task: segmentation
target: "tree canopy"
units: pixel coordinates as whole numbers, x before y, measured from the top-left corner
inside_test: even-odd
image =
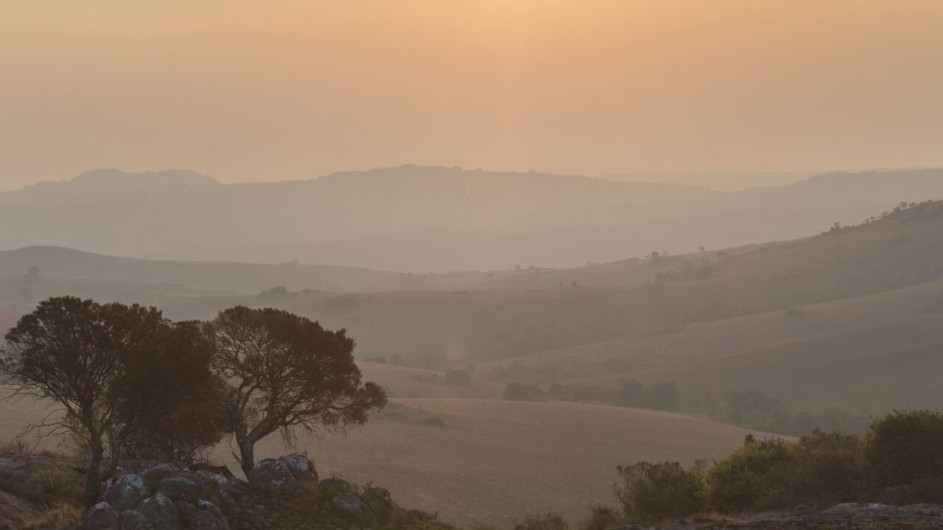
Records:
[[[212,367],[214,374],[226,383],[224,408],[229,427],[238,446],[241,467],[247,475],[254,465],[254,446],[256,442],[280,430],[287,443],[291,441],[296,429],[342,431],[351,426],[363,424],[371,410],[382,408],[386,403],[386,394],[376,383],[361,383],[361,373],[353,360],[354,341],[346,335],[345,330],[331,331],[324,329],[319,323],[285,311],[270,308],[256,309],[240,306],[222,311],[207,327],[215,342],[216,350]]]

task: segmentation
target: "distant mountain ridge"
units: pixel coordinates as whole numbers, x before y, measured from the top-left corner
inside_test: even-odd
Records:
[[[653,251],[688,252],[701,246],[716,248],[812,235],[836,223],[851,223],[893,207],[898,202],[943,198],[943,170],[821,175],[787,186],[727,193],[684,185],[635,183],[553,174],[496,172],[439,167],[403,166],[373,170],[337,173],[311,180],[262,183],[221,184],[206,176],[187,171],[127,173],[116,170],[95,170],[67,182],[47,183],[0,194],[0,249],[38,245],[65,246],[99,253],[175,260],[319,263],[411,272],[506,269],[521,266],[569,267],[644,255]]]

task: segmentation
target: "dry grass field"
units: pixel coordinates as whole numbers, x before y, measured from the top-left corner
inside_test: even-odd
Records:
[[[395,404],[411,408],[417,415],[398,420],[375,420],[343,437],[302,438],[298,446],[315,460],[321,475],[338,475],[361,483],[369,481],[390,489],[395,499],[405,505],[439,513],[443,520],[467,526],[474,522],[508,527],[528,513],[556,510],[575,523],[588,516],[591,503],[615,504],[611,489],[616,477],[615,466],[643,460],[676,460],[686,463],[723,456],[742,444],[746,430],[680,415],[599,405],[553,402],[538,403],[489,400],[424,398],[394,400]],[[279,439],[273,437],[262,444],[259,455],[274,455],[283,452]],[[428,417],[442,418],[445,426],[431,426],[421,420]],[[219,458],[225,457],[226,450],[220,450]]]
[[[358,361],[357,365],[361,370],[365,381],[373,381],[383,386],[388,392],[391,397],[490,398],[499,398],[503,396],[505,384],[473,378],[470,384],[457,384],[448,382],[443,372],[367,361]]]
[[[477,522],[507,527],[527,514],[554,509],[576,523],[588,515],[591,503],[614,503],[611,488],[616,478],[615,466],[642,460],[677,460],[687,463],[724,456],[742,443],[746,430],[684,416],[651,411],[561,402],[534,403],[475,399],[421,398],[394,400],[388,417],[374,418],[363,427],[343,435],[301,436],[295,449],[307,452],[315,461],[322,476],[336,475],[361,483],[372,482],[387,488],[402,505],[439,513],[443,520],[467,526]],[[0,402],[0,441],[7,441],[18,434],[28,422],[41,420],[47,408],[35,401]],[[257,451],[259,458],[286,453],[278,435],[262,441]],[[212,454],[212,460],[236,467],[226,442]],[[431,425],[423,421],[439,417],[445,425]],[[43,446],[55,450],[57,442],[49,439]]]

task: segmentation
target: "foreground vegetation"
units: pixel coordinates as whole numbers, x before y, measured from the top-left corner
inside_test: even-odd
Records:
[[[615,489],[625,515],[631,520],[649,522],[682,517],[699,512],[738,514],[799,506],[821,509],[843,502],[881,502],[890,504],[943,503],[943,413],[924,410],[895,411],[874,421],[864,437],[851,434],[817,431],[793,443],[775,438],[760,440],[748,435],[743,446],[732,454],[708,467],[703,464],[686,468],[675,462],[642,462],[618,468],[621,480]]]

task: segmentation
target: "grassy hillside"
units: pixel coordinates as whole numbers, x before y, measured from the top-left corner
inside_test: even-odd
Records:
[[[371,481],[390,489],[397,501],[426,510],[438,511],[443,520],[468,525],[473,522],[509,527],[527,513],[557,510],[576,523],[588,516],[590,503],[613,502],[612,485],[616,480],[615,466],[643,460],[678,460],[689,464],[698,459],[719,458],[740,445],[748,431],[679,415],[596,405],[553,402],[537,403],[458,399],[397,399],[393,402],[418,412],[420,418],[441,418],[445,426],[431,426],[420,420],[376,420],[344,437],[326,437],[300,440],[299,448],[308,450],[322,474],[338,474],[357,481]],[[276,454],[283,451],[276,438],[262,443],[261,454]]]
[[[534,403],[471,399],[423,398],[393,400],[389,412],[370,420],[363,428],[340,435],[300,436],[296,450],[305,451],[314,460],[322,477],[334,475],[386,487],[401,504],[439,513],[443,520],[466,525],[477,522],[507,527],[524,514],[554,509],[576,522],[587,516],[590,503],[612,501],[611,487],[616,478],[615,466],[643,460],[678,460],[689,464],[697,460],[723,457],[742,443],[746,430],[684,416],[640,410],[562,402]],[[0,402],[0,440],[8,440],[21,433],[25,424],[43,419],[48,409],[42,402],[26,399]],[[285,454],[280,437],[272,435],[257,447],[257,458]],[[225,442],[212,454],[212,459],[238,469]],[[48,438],[43,447],[56,448],[61,440]]]

